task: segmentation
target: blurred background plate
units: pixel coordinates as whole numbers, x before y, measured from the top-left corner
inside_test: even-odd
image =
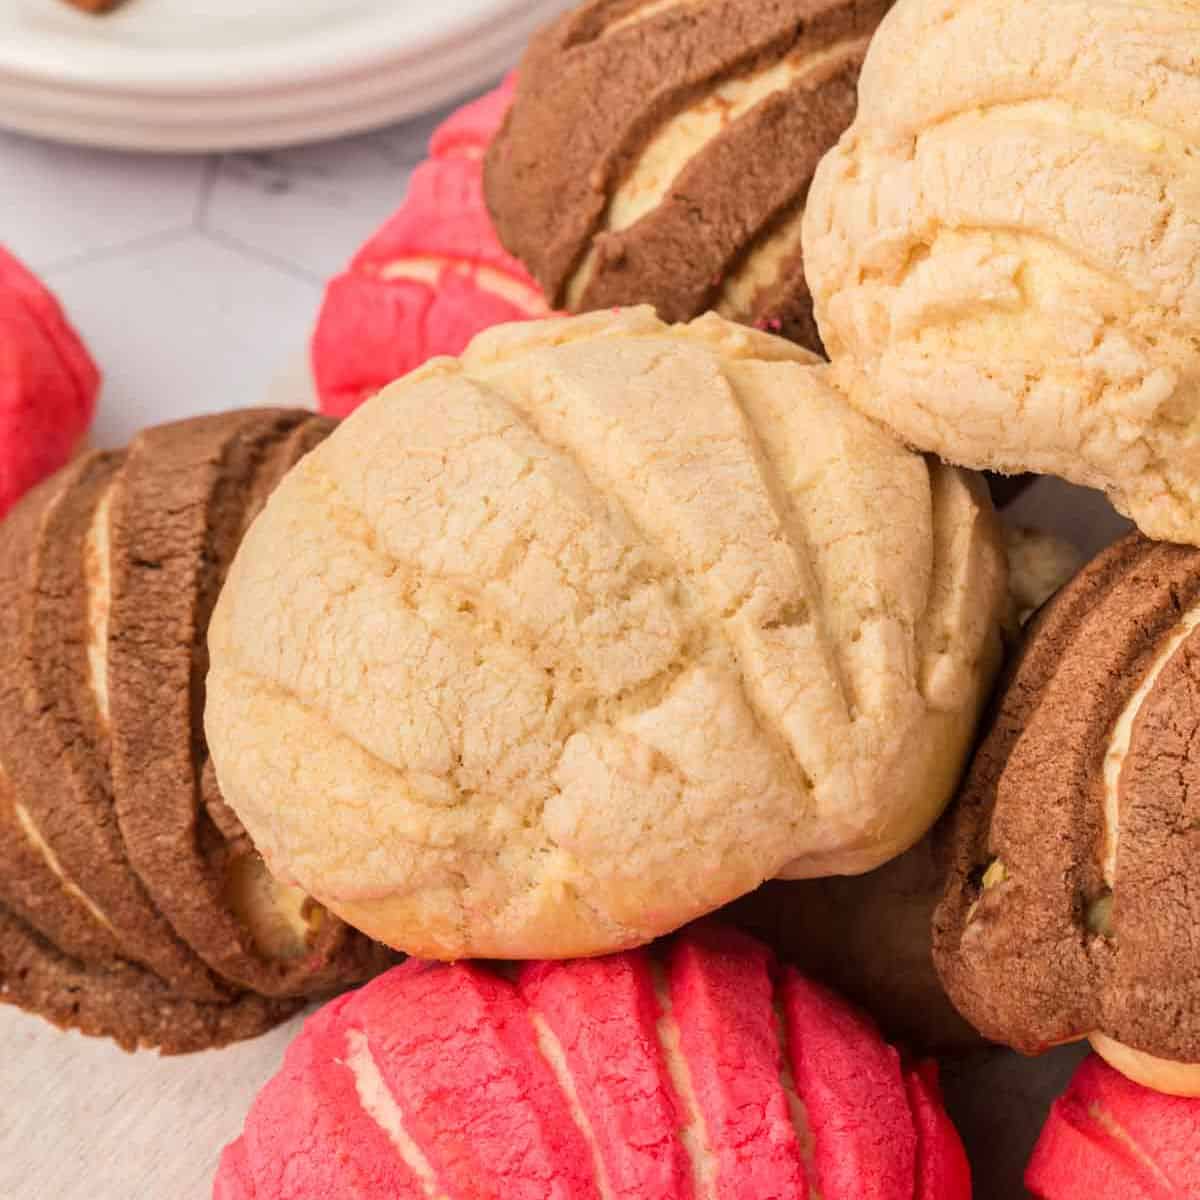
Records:
[[[113,13],[98,17],[80,13],[61,0],[0,0],[0,124],[18,131],[62,140],[129,150],[206,151],[280,146],[364,130],[424,112],[481,87],[514,64],[532,31],[567,6],[569,0],[257,0],[129,0]]]

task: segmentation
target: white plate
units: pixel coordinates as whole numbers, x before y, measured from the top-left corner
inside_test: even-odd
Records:
[[[415,115],[482,86],[515,63],[532,30],[567,6],[569,0],[129,0],[114,13],[96,18],[74,10],[62,0],[0,0],[0,124],[35,135],[126,149],[190,151],[275,146],[356,131]]]

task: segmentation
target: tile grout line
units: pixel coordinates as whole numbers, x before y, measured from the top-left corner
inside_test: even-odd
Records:
[[[206,232],[205,228],[211,202],[218,178],[223,155],[213,154],[205,159],[203,170],[192,215],[192,227],[197,232]]]
[[[190,224],[172,226],[105,246],[75,253],[39,266],[39,273],[48,278],[55,274],[73,271],[81,267],[111,260],[123,254],[170,244],[192,234],[194,230]]]
[[[327,281],[325,276],[316,271],[311,271],[272,253],[262,250],[239,238],[224,231],[206,226],[198,231],[200,236],[211,241],[229,251],[268,267],[299,281],[322,288]]]

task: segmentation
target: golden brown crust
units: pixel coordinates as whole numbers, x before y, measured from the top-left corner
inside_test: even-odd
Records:
[[[812,178],[803,229],[803,245],[819,326],[839,382],[855,405],[896,432],[906,443],[959,465],[1008,473],[1035,471],[1103,492],[1151,538],[1200,546],[1200,451],[1191,418],[1200,406],[1200,346],[1196,338],[1200,268],[1200,190],[1195,185],[1197,91],[1193,72],[1173,66],[1200,33],[1193,5],[1127,0],[1019,5],[952,0],[906,0],[881,24],[860,78],[856,118]]]

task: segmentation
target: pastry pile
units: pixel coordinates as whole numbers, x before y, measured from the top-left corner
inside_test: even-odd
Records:
[[[255,1035],[297,1010],[302,1000],[361,980],[389,964],[389,956],[298,891],[273,881],[217,787],[202,731],[207,624],[227,567],[246,526],[287,469],[330,431],[328,420],[301,412],[260,409],[147,429],[124,452],[88,454],[31,493],[0,527],[0,639],[7,667],[0,690],[0,986],[4,997],[59,1024],[168,1052],[193,1050]]]

